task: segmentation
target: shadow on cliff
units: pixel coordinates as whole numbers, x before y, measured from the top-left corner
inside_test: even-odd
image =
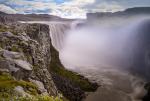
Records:
[[[93,83],[89,82],[89,80],[80,75],[76,73],[65,69],[63,65],[61,63],[59,59],[59,54],[56,50],[52,45],[51,43],[51,61],[49,70],[52,74],[52,77],[59,91],[61,91],[66,98],[72,101],[81,101],[85,96],[85,92],[94,91],[98,88],[98,85],[95,83]]]

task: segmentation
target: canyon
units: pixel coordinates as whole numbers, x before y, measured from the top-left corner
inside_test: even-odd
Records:
[[[54,96],[61,100],[68,101],[66,100],[75,101],[115,101],[149,101],[149,66],[150,53],[149,46],[150,40],[149,42],[150,23],[149,16],[144,14],[134,17],[130,15],[127,19],[123,17],[116,17],[118,13],[113,15],[109,14],[102,17],[97,14],[92,14],[88,20],[74,19],[69,19],[69,20],[53,16],[52,17],[43,15],[10,15],[1,12],[0,37],[0,95],[0,99],[23,96],[34,97],[43,95],[46,96]],[[32,20],[36,17],[36,21]],[[16,92],[13,95],[12,92]],[[131,10],[127,10],[126,12]]]

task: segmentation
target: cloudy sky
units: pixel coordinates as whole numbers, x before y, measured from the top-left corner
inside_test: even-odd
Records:
[[[150,6],[150,0],[0,0],[0,10],[7,13],[20,13],[24,14],[31,13],[43,13],[57,15],[62,17],[73,18],[85,18],[86,13],[89,12],[105,12],[110,11],[108,12],[113,12],[126,9],[126,8],[133,7],[146,6]]]

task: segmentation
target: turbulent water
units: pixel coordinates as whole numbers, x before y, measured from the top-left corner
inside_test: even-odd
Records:
[[[71,29],[71,31],[67,32],[67,36],[65,38],[64,45],[60,53],[60,58],[65,67],[71,70],[73,70],[85,76],[91,80],[97,82],[100,86],[98,90],[94,93],[90,94],[84,101],[140,101],[143,96],[148,92],[144,89],[146,73],[150,68],[145,65],[150,64],[145,61],[149,61],[149,58],[145,59],[146,56],[145,51],[149,51],[149,45],[150,41],[148,41],[149,35],[150,29],[149,31],[150,20],[146,18],[142,18],[140,19],[130,20],[127,22],[119,22],[122,24],[117,24],[111,25],[114,23],[109,24],[109,22],[104,22],[108,24],[104,25],[88,26],[83,26],[80,28]]]
[[[145,55],[145,51],[147,51],[146,54],[149,54],[150,52],[149,48],[147,46],[150,42],[148,41],[149,37],[150,27],[149,29],[150,23],[149,19],[138,19],[121,22],[115,21],[110,23],[109,21],[99,25],[95,25],[79,26],[77,29],[76,22],[72,24],[63,22],[41,22],[48,24],[50,29],[50,35],[52,42],[53,46],[59,51],[60,55],[60,59],[62,63],[66,68],[77,72],[83,75],[88,78],[92,81],[97,82],[100,86],[97,91],[88,95],[85,101],[139,101],[146,93],[144,88],[145,80],[144,78],[146,73],[149,69],[149,55]]]
[[[38,23],[50,25],[49,26],[50,31],[49,31],[52,43],[52,44],[59,52],[61,50],[64,45],[63,46],[64,42],[64,39],[66,35],[67,29],[68,31],[71,27],[71,23],[67,22],[51,21],[50,22],[44,21],[25,21],[27,22],[19,21],[22,23]]]
[[[59,51],[63,48],[64,44],[63,46],[64,42],[64,39],[66,35],[65,35],[67,30],[71,29],[70,28],[69,24],[61,23],[62,24],[58,23],[51,23],[50,25],[49,23],[50,32],[50,36],[52,41],[52,45]]]

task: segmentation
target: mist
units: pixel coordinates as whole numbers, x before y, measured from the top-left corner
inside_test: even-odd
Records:
[[[121,19],[116,20],[118,18],[106,20],[101,21],[101,23],[97,24],[92,24],[88,23],[85,25],[79,27],[73,28],[69,31],[66,34],[66,36],[64,40],[64,45],[61,51],[60,52],[60,57],[61,61],[66,68],[68,69],[77,71],[81,69],[107,69],[116,69],[125,70],[130,68],[135,65],[135,60],[136,62],[137,55],[141,53],[142,52],[138,50],[142,47],[140,47],[140,41],[143,41],[143,39],[140,39],[140,34],[144,34],[142,32],[143,29],[141,29],[145,22],[149,21],[149,17],[139,17],[135,18]],[[142,69],[140,68],[145,69],[142,67],[136,67],[133,69],[137,68],[137,70]],[[147,31],[145,34],[148,33]]]

